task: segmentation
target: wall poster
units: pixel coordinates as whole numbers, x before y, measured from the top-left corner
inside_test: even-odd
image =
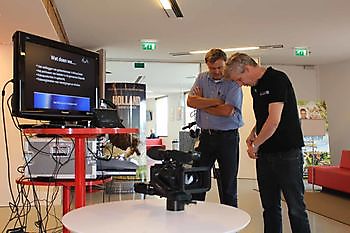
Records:
[[[330,165],[330,154],[329,143],[328,130],[327,107],[325,101],[316,101],[298,100],[298,106],[299,116],[304,137],[305,147],[303,148],[304,160],[304,175],[307,175],[307,167],[314,165]]]
[[[142,179],[145,179],[146,171],[146,166],[147,162],[145,141],[146,137],[146,85],[138,83],[131,83],[118,82],[114,83],[105,83],[105,98],[112,101],[118,108],[118,112],[124,126],[128,128],[139,128],[139,144],[138,148],[140,152],[140,156],[135,156],[131,157],[134,161],[139,167],[137,171],[137,176]]]

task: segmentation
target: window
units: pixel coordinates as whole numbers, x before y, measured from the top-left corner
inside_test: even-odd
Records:
[[[156,99],[156,135],[159,136],[168,136],[168,97],[161,97]]]

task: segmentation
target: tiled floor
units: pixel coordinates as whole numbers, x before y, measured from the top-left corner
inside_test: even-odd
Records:
[[[257,188],[256,180],[244,179],[239,179],[239,207],[251,215],[251,223],[244,229],[240,232],[247,233],[259,233],[263,232],[262,211],[258,192],[253,189]],[[343,233],[350,232],[350,226],[340,223],[330,219],[311,212],[309,212],[309,217],[311,228],[313,233]],[[117,201],[135,199],[141,199],[141,194],[128,194],[105,194],[105,201]],[[102,202],[103,198],[103,191],[99,192],[87,193],[87,204],[92,204]],[[283,208],[283,233],[291,233],[287,213],[286,203],[282,202]],[[218,197],[216,185],[216,182],[213,182],[211,191],[207,194],[207,201],[212,202],[218,202]],[[6,222],[7,222],[9,213],[8,208],[0,208],[0,223],[1,231]],[[61,208],[57,207],[56,213],[61,213]],[[29,220],[35,219],[35,215],[32,215]],[[308,185],[307,189],[312,189]]]
[[[251,222],[245,229],[239,232],[246,233],[258,233],[263,232],[263,227],[262,210],[259,197],[259,193],[255,190],[257,189],[257,185],[256,180],[244,179],[240,179],[238,188],[239,192],[239,207],[251,215]],[[311,233],[350,233],[350,226],[319,215],[312,212],[308,212],[311,229]],[[283,215],[283,233],[290,233],[292,232],[290,228],[289,223],[286,204],[282,201]],[[211,190],[208,194],[207,202],[208,201],[218,202],[218,195],[217,195],[215,182],[212,182],[213,186]],[[311,191],[312,187],[306,184],[306,190]]]

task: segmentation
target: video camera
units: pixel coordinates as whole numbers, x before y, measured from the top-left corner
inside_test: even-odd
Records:
[[[162,163],[151,166],[150,183],[136,183],[134,186],[136,192],[151,195],[157,195],[167,198],[167,210],[178,211],[184,210],[184,205],[192,202],[192,194],[205,192],[209,190],[211,186],[210,167],[191,167],[190,163],[199,158],[199,153],[195,152],[183,152],[176,150],[164,150],[157,148],[151,148],[147,153],[148,156],[153,159],[162,161]]]

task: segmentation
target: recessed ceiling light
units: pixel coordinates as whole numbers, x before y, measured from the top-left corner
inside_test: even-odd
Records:
[[[182,18],[183,17],[183,13],[182,13],[180,8],[176,0],[160,0],[160,2],[166,14],[169,18],[172,17]]]
[[[230,48],[226,48],[222,49],[223,51],[228,52],[236,52],[247,51],[263,49],[282,48],[283,48],[283,45],[281,44],[277,44],[279,45],[266,45],[260,46],[244,47]],[[181,52],[169,53],[170,55],[175,56],[179,56],[195,54],[203,54],[208,52],[210,50],[196,50],[198,51]]]
[[[160,0],[161,3],[163,8],[167,10],[170,10],[171,9],[171,5],[169,1],[170,0]]]

